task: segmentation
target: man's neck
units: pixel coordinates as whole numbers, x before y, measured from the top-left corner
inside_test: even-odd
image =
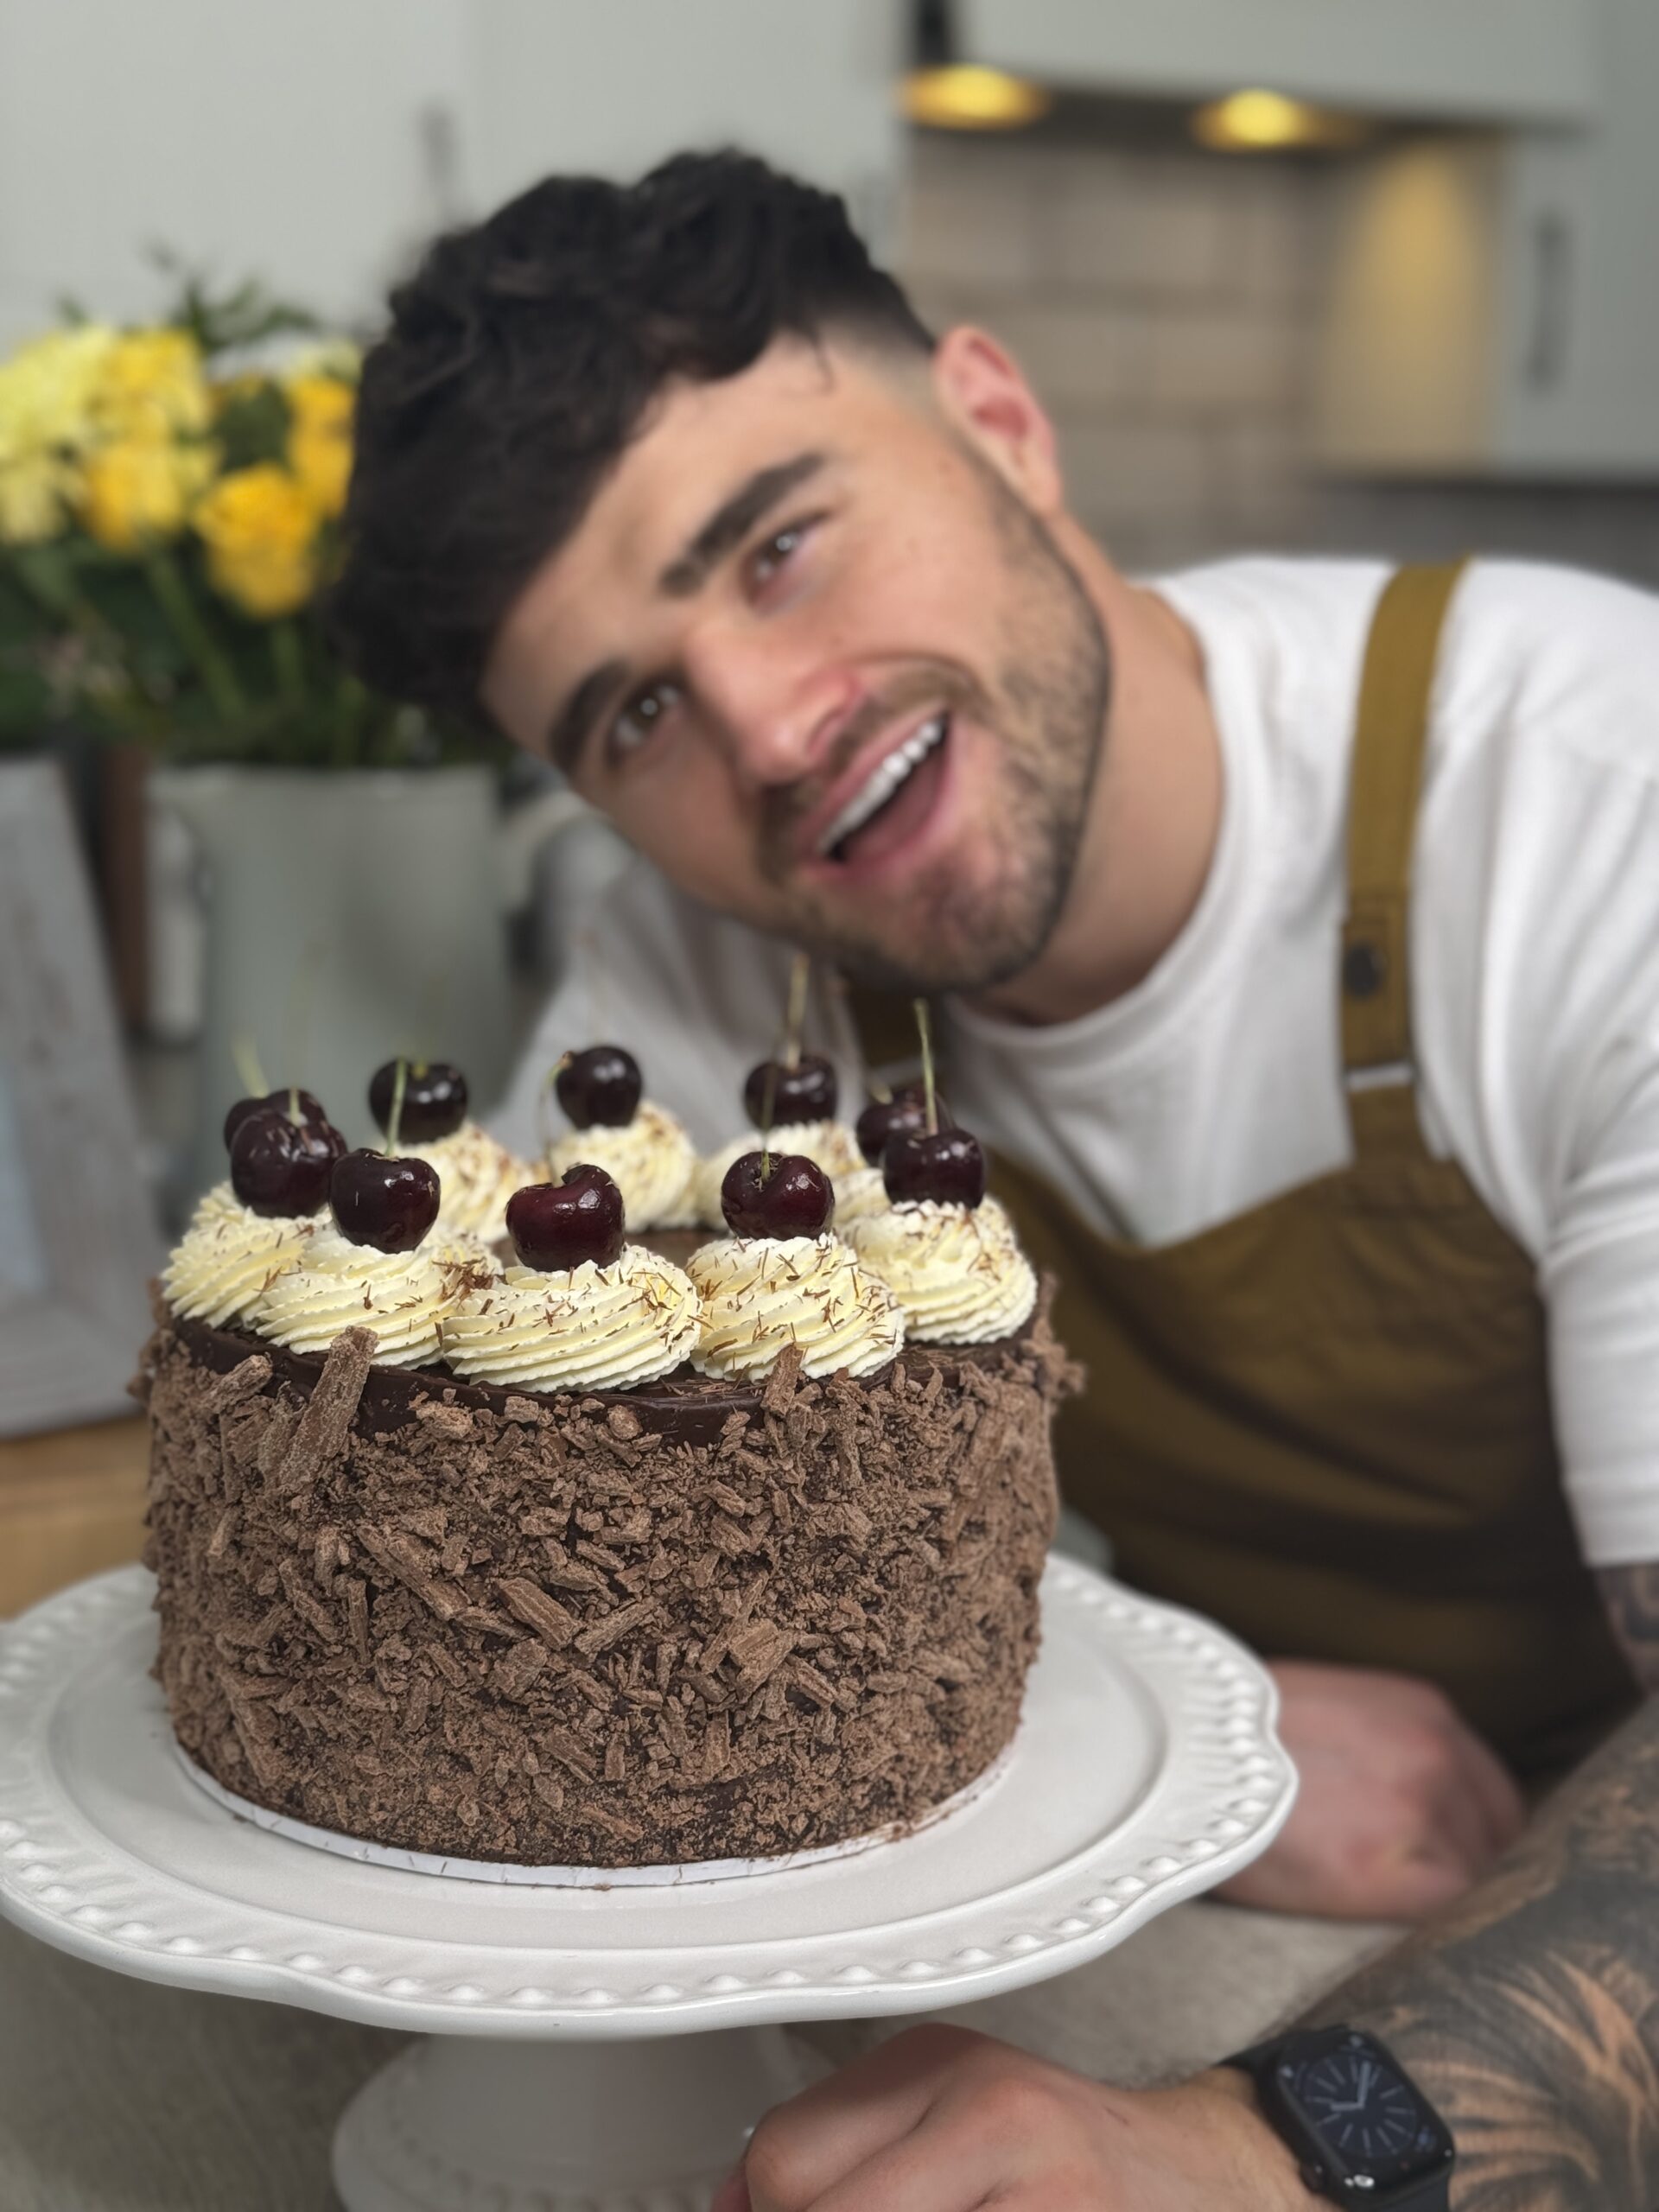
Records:
[[[1122,995],[1144,979],[1178,938],[1198,903],[1214,854],[1223,804],[1223,760],[1198,640],[1170,606],[1150,591],[1130,586],[1084,534],[1067,524],[1059,531],[1062,544],[1095,604],[1113,651],[1113,684],[1104,741],[1067,902],[1046,948],[1029,969],[972,1001],[987,1013],[1036,1026],[1077,1019]]]

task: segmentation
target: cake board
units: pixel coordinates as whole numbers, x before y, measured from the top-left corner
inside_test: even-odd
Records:
[[[1275,1691],[1260,1664],[1207,1622],[1141,1598],[1077,1563],[1052,1560],[1042,1583],[1044,1638],[1020,1728],[1001,1776],[949,1817],[870,1851],[713,1882],[612,1888],[530,1887],[412,1872],[342,1856],[253,1825],[209,1798],[181,1768],[150,1667],[156,1642],[148,1574],[124,1568],[59,1594],[0,1631],[0,1910],[36,1936],[99,1965],[153,1980],[289,2003],[420,2036],[348,2105],[335,2141],[335,2180],[350,2212],[703,2212],[758,2116],[804,2081],[783,2023],[938,2010],[1043,1980],[1098,1956],[1166,1909],[1223,1881],[1265,1850],[1290,1812],[1294,1774],[1274,1735]]]

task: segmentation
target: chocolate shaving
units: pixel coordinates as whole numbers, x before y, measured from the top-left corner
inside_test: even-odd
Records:
[[[656,1600],[647,1599],[624,1606],[580,1633],[575,1639],[575,1649],[589,1658],[607,1649],[644,1621],[658,1618],[660,1609]]]
[[[345,1331],[334,1341],[285,1458],[271,1475],[277,1493],[287,1497],[315,1481],[324,1468],[344,1451],[378,1342],[372,1329],[354,1326]]]
[[[767,1414],[781,1414],[788,1408],[795,1394],[804,1355],[801,1346],[791,1343],[780,1352],[761,1393],[761,1402]]]
[[[497,1585],[503,1602],[513,1617],[532,1629],[552,1649],[562,1650],[575,1638],[580,1626],[579,1620],[537,1584],[525,1578],[509,1578]]]
[[[437,1580],[429,1571],[428,1555],[414,1539],[398,1530],[360,1526],[355,1531],[358,1540],[378,1564],[404,1584],[442,1621],[451,1621],[467,1604],[465,1595],[450,1585]]]
[[[224,1414],[258,1394],[269,1382],[272,1371],[270,1357],[265,1353],[253,1353],[212,1384],[204,1397],[203,1411],[211,1417]]]
[[[421,1401],[415,1403],[413,1409],[416,1419],[433,1432],[454,1440],[466,1440],[474,1433],[473,1414],[464,1407],[429,1401]]]
[[[515,1645],[494,1667],[490,1676],[492,1687],[499,1695],[521,1701],[549,1664],[547,1650],[535,1641],[523,1641]]]

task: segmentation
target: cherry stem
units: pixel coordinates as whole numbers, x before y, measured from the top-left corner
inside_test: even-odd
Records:
[[[891,1088],[880,1076],[867,1075],[867,1086],[872,1096],[877,1102],[885,1105],[892,1103],[893,1095]]]
[[[798,1065],[800,1058],[807,998],[810,977],[810,957],[804,953],[798,953],[794,958],[791,971],[787,1009],[784,1065],[791,1071]]]
[[[289,1092],[288,1116],[293,1125],[299,1126],[301,1122],[298,1086],[290,1086]]]
[[[762,1142],[760,1178],[763,1185],[772,1173],[769,1146],[770,1136],[774,1116],[778,1071],[776,1063],[768,1063],[763,1093]]]
[[[537,1096],[537,1115],[538,1135],[543,1154],[550,1151],[553,1141],[549,1106],[550,1095],[553,1093],[559,1076],[573,1061],[575,1053],[567,1049],[545,1073]]]
[[[397,1062],[393,1093],[386,1134],[388,1154],[395,1154],[397,1149],[410,1064],[406,1059],[400,1057]]]
[[[263,1097],[268,1094],[270,1088],[252,1039],[245,1036],[238,1036],[231,1040],[230,1053],[234,1067],[246,1095],[251,1097]]]
[[[929,1005],[925,998],[913,1000],[913,1008],[919,1037],[925,1090],[926,1130],[930,1135],[937,1134],[938,1125],[936,1087]]]

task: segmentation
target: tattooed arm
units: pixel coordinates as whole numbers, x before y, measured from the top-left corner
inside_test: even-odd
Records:
[[[1495,1873],[1458,1905],[1319,2006],[1315,2020],[1350,2019],[1383,2036],[1446,2116],[1460,2146],[1452,2212],[1652,2212],[1659,2204],[1659,1565],[1605,1570],[1601,1579],[1611,1615],[1649,1700],[1644,1708],[1565,1783]]]

